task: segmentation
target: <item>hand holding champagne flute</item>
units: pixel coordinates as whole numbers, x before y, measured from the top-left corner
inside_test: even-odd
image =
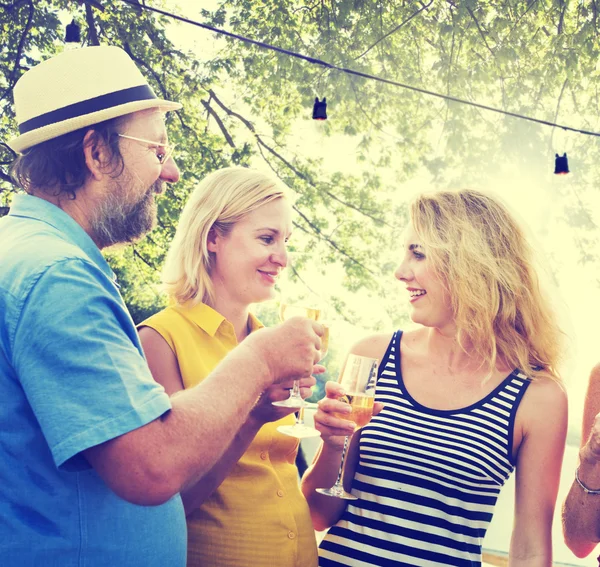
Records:
[[[296,316],[302,316],[314,321],[319,322],[324,326],[324,333],[321,339],[321,360],[325,358],[328,350],[329,336],[329,327],[326,321],[324,321],[323,310],[320,306],[314,305],[307,307],[281,302],[279,312],[279,317],[282,322]],[[318,299],[314,298],[313,303],[318,303]],[[311,301],[310,297],[307,302]]]
[[[355,431],[369,422],[371,418],[373,409],[378,366],[378,360],[350,353],[338,381],[345,393],[339,400],[348,403],[351,407],[351,413],[333,413],[334,417],[355,422]],[[356,500],[357,498],[344,490],[342,483],[342,477],[344,461],[348,445],[349,436],[345,436],[340,465],[337,478],[335,484],[329,488],[317,488],[317,492],[329,496],[351,500]]]
[[[308,287],[303,280],[304,286],[295,290],[291,276],[294,271],[293,266],[297,264],[299,256],[290,252],[287,259],[287,278],[281,282],[281,299],[279,311],[279,317],[282,323],[294,317],[304,317],[322,324],[324,333],[321,337],[321,360],[326,356],[329,342],[329,326],[323,319],[323,311],[324,303],[323,299]],[[301,395],[298,380],[294,380],[292,389],[287,399],[273,402],[275,406],[297,409],[295,425],[291,426],[281,426],[276,429],[284,434],[299,438],[320,436],[320,432],[313,428],[305,425],[303,420],[305,403]],[[319,264],[318,259],[312,258],[312,265],[313,269]]]
[[[282,302],[280,306],[279,315],[282,322],[286,321],[293,317],[302,316],[318,322],[322,323],[324,327],[324,333],[321,339],[321,360],[325,357],[327,352],[329,339],[329,326],[321,320],[321,309],[314,307],[305,307]],[[300,395],[298,380],[294,380],[293,387],[288,398],[284,400],[273,402],[273,405],[281,407],[303,408],[306,404]]]
[[[277,431],[296,438],[315,437],[320,436],[320,432],[304,424],[304,408],[306,404],[300,395],[299,380],[294,380],[292,389],[289,398],[281,401],[273,402],[273,405],[281,407],[291,407],[298,408],[295,424],[291,426],[287,425],[278,426]],[[321,310],[315,307],[303,307],[282,303],[280,306],[280,319],[284,321],[292,317],[300,316],[304,316],[312,320],[323,323],[324,333],[321,338],[321,360],[325,357],[327,352],[329,337],[329,327],[321,320]]]

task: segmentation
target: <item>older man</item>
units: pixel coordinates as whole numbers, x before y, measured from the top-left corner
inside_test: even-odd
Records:
[[[309,375],[319,356],[321,326],[301,318],[251,335],[199,386],[169,398],[151,377],[134,326],[119,293],[117,280],[99,250],[116,243],[133,241],[152,228],[156,215],[155,194],[179,178],[164,124],[164,113],[181,105],[157,98],[127,54],[116,47],[91,47],[64,53],[45,61],[24,74],[13,90],[21,135],[8,143],[20,154],[13,166],[13,176],[27,193],[15,196],[9,215],[0,221],[0,514],[0,564],[4,566],[183,566],[186,558],[186,526],[179,493],[182,488],[198,481],[214,465],[245,421],[256,398],[271,384]]]

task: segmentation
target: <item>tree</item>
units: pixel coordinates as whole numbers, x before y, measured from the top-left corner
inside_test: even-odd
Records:
[[[0,72],[1,140],[16,134],[11,92],[16,80],[30,66],[62,48],[62,16],[68,10],[82,26],[85,44],[107,43],[122,46],[136,61],[159,95],[183,102],[184,110],[169,116],[170,138],[179,145],[177,159],[183,174],[181,182],[169,188],[160,205],[159,227],[141,242],[109,257],[122,282],[123,293],[136,321],[162,306],[157,286],[160,267],[187,195],[197,181],[213,169],[233,164],[265,164],[298,193],[295,248],[319,251],[328,266],[342,264],[344,289],[367,296],[386,296],[389,321],[399,325],[407,312],[385,278],[396,258],[401,228],[406,222],[406,206],[397,189],[424,171],[436,186],[473,185],[490,172],[501,174],[506,163],[541,172],[552,165],[554,129],[350,75],[231,38],[217,37],[218,55],[205,60],[176,46],[173,36],[184,27],[132,0],[87,0],[77,5],[66,0],[15,0],[0,4]],[[548,1],[383,2],[374,0],[306,1],[224,0],[214,12],[202,10],[195,18],[246,36],[354,70],[551,121],[568,120],[583,128],[593,129],[597,109],[598,12],[596,2],[572,4]],[[581,136],[574,143],[582,182],[576,187],[578,199],[569,201],[563,220],[573,226],[584,262],[597,257],[594,247],[596,227],[586,199],[597,186],[598,146]],[[306,124],[315,96],[328,96],[330,119],[322,127],[321,139],[353,137],[358,165],[343,171],[332,170],[317,151],[293,148],[299,126]],[[0,155],[0,205],[6,206],[14,187],[9,178],[10,151],[4,143]],[[357,323],[361,312],[339,294],[331,300],[342,316]],[[387,324],[381,317],[368,322],[373,328]],[[178,11],[178,7],[168,3],[167,10]]]
[[[281,143],[283,133],[276,133],[280,122],[267,120],[259,129],[254,121],[230,106],[224,95],[226,78],[237,74],[235,54],[202,63],[176,48],[165,32],[168,20],[137,7],[117,2],[84,2],[85,15],[79,13],[74,17],[83,26],[86,44],[108,43],[122,46],[138,64],[160,96],[184,102],[184,110],[169,117],[170,138],[180,147],[177,159],[183,174],[182,181],[167,190],[167,197],[160,202],[159,226],[149,237],[117,254],[110,254],[110,261],[121,279],[123,294],[136,320],[157,309],[163,302],[156,290],[159,269],[176,226],[178,216],[189,192],[196,182],[214,169],[232,164],[249,165],[255,154],[260,154],[281,177],[299,193],[296,225],[302,236],[297,239],[297,247],[315,246],[310,241],[319,240],[326,244],[329,261],[339,257],[346,267],[348,288],[376,287],[372,280],[378,271],[368,267],[377,256],[376,252],[352,242],[356,229],[373,240],[381,221],[369,219],[359,207],[366,195],[363,189],[358,189],[358,180],[340,173],[329,176],[324,175],[318,162],[287,155]],[[60,1],[40,3],[29,0],[18,0],[2,6],[2,27],[0,33],[3,55],[0,69],[2,116],[0,127],[3,140],[15,135],[14,113],[10,99],[12,88],[21,73],[40,60],[62,48],[60,11],[69,9],[71,3]],[[14,189],[9,176],[9,165],[14,156],[7,145],[3,144],[0,193],[4,202]],[[336,188],[343,183],[347,204]],[[375,196],[371,195],[370,209],[375,210]],[[368,226],[358,218],[370,220]]]

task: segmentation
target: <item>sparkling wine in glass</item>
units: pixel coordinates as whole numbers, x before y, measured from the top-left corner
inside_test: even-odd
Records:
[[[377,359],[350,354],[343,369],[338,382],[346,393],[339,400],[350,404],[352,410],[350,414],[334,413],[336,417],[355,422],[355,431],[369,422],[371,418],[374,402],[378,365]],[[349,436],[345,436],[339,470],[335,484],[329,488],[316,488],[317,492],[329,496],[356,501],[357,497],[345,491],[342,482],[343,467],[349,440]]]

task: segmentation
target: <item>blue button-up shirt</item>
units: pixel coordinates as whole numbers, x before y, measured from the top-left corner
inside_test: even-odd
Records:
[[[185,516],[179,495],[159,507],[144,507],[131,504],[116,496],[89,465],[80,452],[151,422],[171,408],[163,388],[152,379],[137,334],[116,285],[114,274],[93,241],[69,215],[45,200],[29,195],[16,195],[9,214],[0,220],[0,565],[26,567],[36,565],[47,567],[178,566],[185,566],[186,544]]]

